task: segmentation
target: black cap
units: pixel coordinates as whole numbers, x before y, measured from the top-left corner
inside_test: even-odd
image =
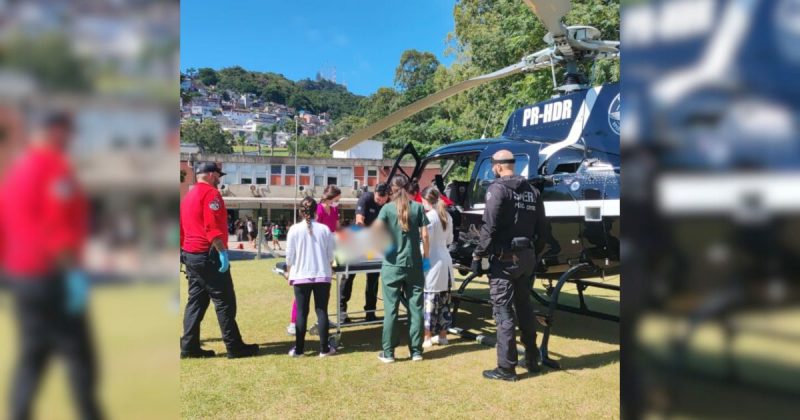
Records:
[[[203,162],[198,165],[196,172],[196,174],[206,173],[213,172],[217,172],[221,177],[226,175],[219,167],[216,163],[212,162]]]
[[[51,111],[44,116],[43,121],[43,125],[48,128],[53,127],[72,127],[72,118],[70,114],[66,112],[62,111]]]
[[[380,195],[386,195],[388,192],[388,187],[386,183],[378,183],[375,188],[375,192]]]

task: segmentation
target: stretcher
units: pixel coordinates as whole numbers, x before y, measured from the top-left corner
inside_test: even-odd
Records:
[[[382,260],[378,259],[370,259],[342,265],[335,266],[333,270],[333,279],[335,280],[336,298],[335,304],[336,308],[335,321],[329,324],[336,329],[335,333],[331,335],[330,343],[338,348],[342,347],[342,329],[348,327],[355,327],[369,325],[382,324],[384,320],[378,319],[371,321],[355,321],[344,324],[340,322],[345,314],[341,313],[341,289],[339,286],[341,282],[351,275],[374,273],[379,273],[381,270]],[[278,262],[272,271],[284,277],[286,271],[286,262]],[[406,314],[398,316],[398,321],[405,321],[407,318],[407,313],[406,304],[401,296],[401,303],[403,303],[398,310],[400,314]],[[379,310],[364,311],[348,312],[348,314],[363,314],[372,313],[376,315]],[[308,330],[313,335],[318,335],[317,325],[315,325]]]

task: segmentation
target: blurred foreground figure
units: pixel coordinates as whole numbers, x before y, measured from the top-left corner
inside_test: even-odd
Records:
[[[81,419],[96,419],[101,417],[95,394],[97,371],[86,311],[89,288],[87,276],[80,268],[81,253],[87,234],[87,201],[75,177],[66,153],[72,129],[71,119],[67,114],[50,114],[24,151],[11,165],[0,183],[6,199],[0,202],[0,260],[14,298],[19,337],[18,361],[10,392],[9,417],[13,419],[31,419],[31,407],[46,366],[53,354],[60,354],[65,360],[76,406]]]
[[[214,302],[223,341],[227,349],[227,358],[251,357],[258,353],[258,344],[244,344],[235,318],[237,310],[236,298],[230,271],[227,243],[228,235],[227,211],[223,200],[217,188],[221,177],[225,175],[215,163],[208,162],[200,165],[196,172],[198,181],[182,200],[180,209],[181,261],[186,265],[186,273],[189,283],[188,299],[184,317],[184,331],[181,341],[181,358],[199,358],[216,356],[213,350],[202,350],[200,340],[200,326],[210,302]]]

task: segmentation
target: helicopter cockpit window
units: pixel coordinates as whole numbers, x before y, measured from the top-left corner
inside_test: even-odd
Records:
[[[576,173],[584,159],[584,154],[582,150],[570,148],[566,148],[558,151],[550,158],[546,165],[545,172],[546,175],[552,175],[572,173]]]
[[[472,208],[483,208],[485,201],[485,196],[489,185],[495,179],[492,169],[491,159],[487,158],[481,162],[473,187],[471,198]],[[515,173],[524,177],[528,177],[529,157],[524,154],[515,154]]]

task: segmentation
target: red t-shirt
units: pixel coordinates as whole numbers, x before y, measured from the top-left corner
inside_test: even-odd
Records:
[[[197,182],[189,191],[181,202],[180,211],[180,241],[181,249],[193,253],[208,252],[214,239],[218,238],[222,239],[225,248],[228,248],[227,221],[227,211],[221,195],[217,189],[209,184],[202,182]]]
[[[79,185],[66,155],[60,150],[45,146],[32,146],[12,164],[2,178],[0,185],[6,199],[0,201],[0,252],[3,269],[12,276],[25,277],[36,277],[48,274],[57,269],[58,259],[67,251],[75,258],[80,258],[88,228],[88,204],[85,194]]]

